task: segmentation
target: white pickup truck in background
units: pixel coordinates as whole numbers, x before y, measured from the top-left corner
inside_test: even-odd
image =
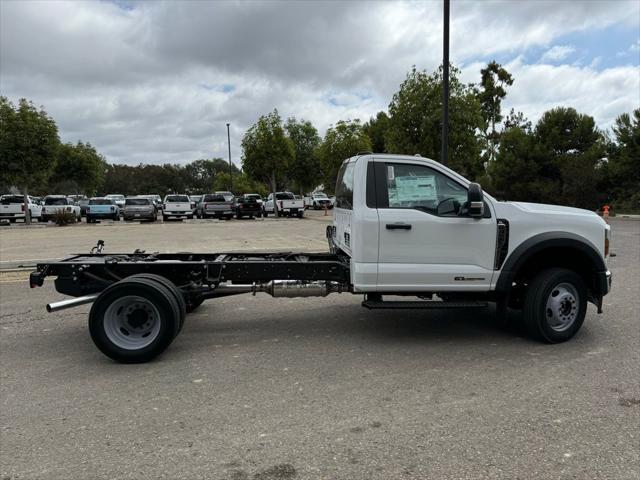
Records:
[[[44,205],[42,208],[41,220],[45,222],[50,220],[52,216],[60,212],[67,211],[65,212],[73,213],[77,222],[81,222],[81,207],[75,204],[73,200],[63,195],[50,195],[45,197],[43,201]]]
[[[303,198],[296,199],[294,194],[290,192],[276,192],[277,212],[277,216],[296,216],[299,218],[303,218],[305,206]],[[273,194],[269,194],[266,202],[264,202],[264,212],[265,218],[269,214],[274,214]]]
[[[171,195],[166,195],[163,204],[162,217],[165,221],[171,217],[175,218],[186,217],[192,220],[196,212],[196,204],[190,200],[189,195],[173,194]]]
[[[30,211],[32,221],[38,221],[41,219],[42,211],[42,206],[32,197],[28,196],[28,204],[25,206],[23,195],[4,195],[0,197],[0,219],[7,219],[12,223],[19,219],[25,220],[26,214],[26,210]]]

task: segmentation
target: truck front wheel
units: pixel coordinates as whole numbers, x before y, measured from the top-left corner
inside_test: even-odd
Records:
[[[124,363],[140,363],[149,361],[164,351],[171,343],[179,331],[180,321],[180,308],[172,294],[167,288],[155,281],[141,278],[125,279],[111,285],[105,289],[93,304],[89,316],[89,329],[92,340],[102,353],[116,361]]]
[[[553,268],[541,271],[528,286],[525,295],[523,313],[524,324],[528,332],[534,337],[548,343],[558,343],[568,340],[574,336],[581,327],[584,321],[587,305],[587,290],[584,282],[578,274],[570,270],[559,268]]]

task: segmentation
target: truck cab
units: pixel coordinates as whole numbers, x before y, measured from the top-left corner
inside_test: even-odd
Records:
[[[479,299],[498,302],[503,307],[525,308],[528,288],[536,279],[540,285],[551,270],[562,270],[581,283],[577,287],[560,274],[560,289],[550,291],[549,307],[540,309],[566,327],[565,317],[581,317],[580,306],[570,311],[568,303],[591,301],[601,309],[603,295],[608,292],[611,278],[606,266],[610,228],[595,212],[561,206],[499,201],[482,191],[481,187],[439,163],[424,157],[376,154],[352,157],[343,163],[337,178],[334,223],[328,235],[334,250],[350,257],[350,274],[353,291],[368,294],[375,299],[394,294],[436,295],[443,299]],[[554,303],[558,294],[566,301],[559,306]]]

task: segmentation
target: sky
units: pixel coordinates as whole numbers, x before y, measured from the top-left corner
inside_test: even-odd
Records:
[[[0,93],[15,103],[22,96],[45,108],[56,121],[63,142],[91,142],[110,163],[186,163],[201,158],[228,157],[226,124],[230,122],[231,152],[234,163],[241,165],[241,136],[261,116],[277,108],[283,119],[292,116],[312,121],[322,135],[336,121],[357,118],[364,122],[387,106],[412,66],[432,72],[442,62],[442,2],[358,1],[133,1],[38,1],[0,0]],[[640,107],[640,0],[544,0],[476,1],[451,0],[451,62],[461,69],[464,82],[480,82],[480,69],[494,58],[515,77],[503,106],[504,112],[514,107],[535,123],[543,112],[555,106],[569,106],[594,117],[600,129],[610,129],[618,115]]]

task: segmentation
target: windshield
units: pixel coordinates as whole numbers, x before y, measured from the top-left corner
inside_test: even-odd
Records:
[[[247,194],[246,193],[245,198],[259,200],[261,199],[261,196],[257,194]]]
[[[200,202],[201,198],[202,200],[202,195],[194,195],[189,197],[191,201],[196,202]]]
[[[165,202],[172,203],[182,202],[186,202],[186,203],[190,202],[189,197],[185,195],[170,195],[166,197]]]
[[[322,199],[326,199],[328,198],[326,194],[322,193],[319,193],[314,195],[314,198]]]
[[[45,198],[45,202],[44,200],[45,205],[68,205],[68,202],[66,198]]]
[[[210,194],[204,196],[202,201],[205,202],[224,202],[226,201],[225,197],[221,194]]]
[[[94,199],[90,199],[89,204],[90,205],[112,205],[112,201],[110,199],[104,198],[98,198]]]
[[[115,200],[123,200],[125,199],[124,195],[116,194],[111,194],[106,196],[106,198],[112,199]]]
[[[3,196],[0,201],[2,205],[15,204],[22,204],[23,202],[23,196],[19,196],[15,195],[17,196]]]
[[[125,202],[125,205],[130,206],[145,206],[150,204],[151,202],[149,199],[145,198],[127,198]]]

